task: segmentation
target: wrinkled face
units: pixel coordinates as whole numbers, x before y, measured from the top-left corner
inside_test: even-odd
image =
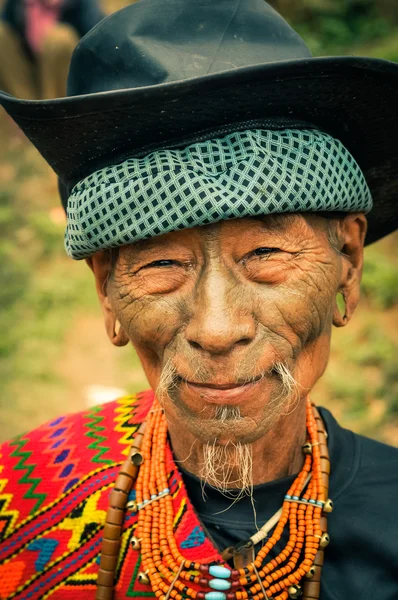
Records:
[[[233,220],[213,225],[176,232],[122,247],[112,273],[104,256],[92,259],[98,290],[106,283],[107,294],[100,293],[107,321],[116,318],[136,349],[152,388],[156,390],[165,372],[167,392],[161,399],[169,419],[178,421],[197,438],[205,442],[216,437],[220,440],[232,434],[225,420],[213,418],[216,410],[239,408],[241,417],[233,429],[234,439],[250,443],[265,433],[279,415],[269,416],[282,391],[281,370],[288,368],[294,377],[303,400],[325,369],[328,359],[331,328],[336,306],[336,294],[343,289],[350,311],[357,302],[365,224],[364,217],[348,219],[349,223],[334,221],[335,236],[344,255],[329,242],[330,221],[314,215],[283,216]]]

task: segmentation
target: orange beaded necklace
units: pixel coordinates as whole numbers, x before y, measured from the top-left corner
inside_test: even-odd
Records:
[[[187,560],[181,555],[174,536],[174,511],[167,478],[166,464],[167,424],[163,411],[156,401],[145,422],[145,432],[140,428],[128,459],[123,466],[111,496],[104,532],[96,600],[110,600],[113,596],[113,581],[117,560],[117,542],[120,537],[122,521],[116,516],[127,507],[138,511],[138,524],[132,546],[141,552],[142,571],[139,576],[141,582],[150,584],[156,596],[161,600],[183,600],[187,598],[194,600],[285,600],[302,596],[304,600],[317,600],[320,593],[320,573],[323,562],[323,550],[329,543],[325,513],[331,512],[333,506],[328,497],[330,465],[324,424],[316,408],[307,400],[307,442],[303,448],[305,459],[303,467],[286,494],[274,531],[250,562],[239,568],[230,568],[227,563],[209,564]],[[276,557],[266,562],[267,556],[279,541],[287,524],[289,528],[289,541]],[[136,479],[136,501],[128,504],[127,497]],[[245,544],[254,547],[261,537],[261,531]]]

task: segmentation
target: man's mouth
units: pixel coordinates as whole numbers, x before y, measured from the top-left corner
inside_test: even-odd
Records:
[[[251,383],[254,383],[259,380],[262,376],[259,376],[250,381],[235,382],[227,383],[201,383],[188,380],[183,380],[188,384],[200,388],[224,390],[233,389],[238,387],[242,387]]]
[[[181,379],[184,386],[183,393],[188,392],[189,395],[199,396],[204,402],[219,404],[238,404],[247,400],[249,396],[262,378],[262,375],[248,382],[236,382],[214,383],[210,382],[202,383],[191,381],[187,379]]]

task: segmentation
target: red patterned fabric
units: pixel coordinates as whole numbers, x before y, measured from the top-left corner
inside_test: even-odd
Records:
[[[0,600],[35,600],[49,598],[60,600],[93,600],[95,595],[101,537],[108,503],[108,497],[136,430],[143,420],[153,401],[153,392],[145,392],[136,396],[130,396],[77,414],[60,417],[27,434],[0,446]],[[217,550],[206,537],[188,497],[180,474],[177,470],[169,447],[167,451],[167,464],[175,514],[175,535],[182,554],[189,560],[222,560]],[[139,583],[137,577],[140,566],[139,553],[131,547],[130,541],[134,533],[137,517],[132,513],[126,513],[117,576],[115,599],[155,597],[150,587]]]

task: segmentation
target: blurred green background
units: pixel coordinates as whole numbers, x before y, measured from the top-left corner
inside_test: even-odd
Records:
[[[85,263],[72,261],[63,254],[64,216],[58,201],[56,179],[44,162],[3,112],[0,116],[1,146],[0,156],[0,442],[63,412],[80,410],[104,397],[117,393],[114,387],[131,392],[146,387],[145,377],[131,348],[113,348],[106,337],[91,275]],[[328,370],[313,392],[313,398],[320,404],[330,407],[343,424],[357,431],[394,444],[398,444],[398,236],[392,235],[367,249],[360,307],[347,328],[334,332],[331,356]],[[398,61],[398,12],[396,0],[275,0],[272,4],[290,21],[306,40],[314,54],[366,55]],[[103,0],[108,12],[130,3],[124,0]]]

